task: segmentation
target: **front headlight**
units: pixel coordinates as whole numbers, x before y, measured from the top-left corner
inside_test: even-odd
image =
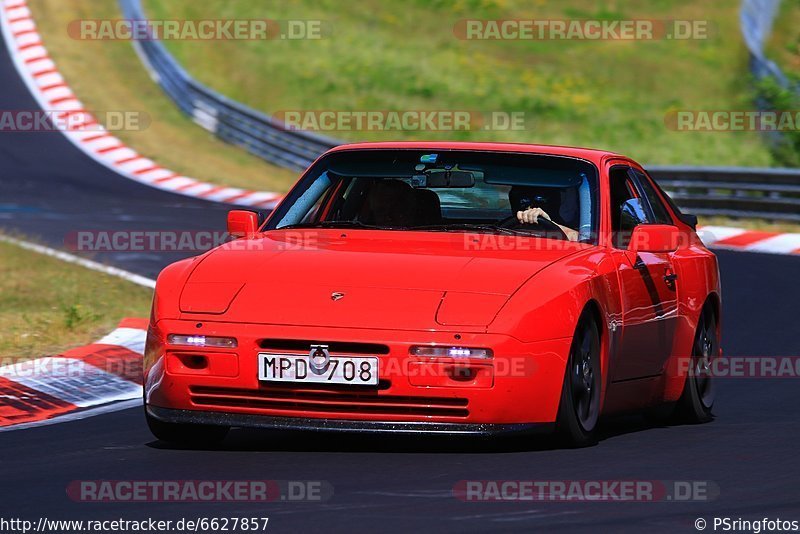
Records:
[[[237,339],[229,337],[216,337],[200,335],[169,334],[167,337],[167,343],[174,345],[179,345],[197,347],[237,348]]]
[[[473,358],[488,359],[493,357],[493,350],[484,348],[450,347],[424,346],[413,346],[410,350],[410,354],[415,356],[428,357],[466,358]]]

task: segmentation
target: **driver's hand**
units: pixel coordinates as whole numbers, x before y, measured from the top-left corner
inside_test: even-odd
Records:
[[[535,208],[529,208],[523,211],[517,211],[517,218],[521,223],[534,224],[538,224],[538,218],[542,217],[545,219],[550,220],[550,216],[542,209],[537,207]]]
[[[517,218],[520,223],[537,224],[540,217],[552,222],[550,216],[542,209],[537,207],[535,208],[529,208],[523,211],[517,211]],[[577,231],[562,225],[554,223],[564,232],[568,240],[573,242],[578,240],[579,234]]]

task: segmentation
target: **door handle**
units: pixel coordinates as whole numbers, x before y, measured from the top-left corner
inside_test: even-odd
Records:
[[[663,278],[666,283],[671,284],[675,282],[678,278],[678,276],[675,272],[670,269],[669,268]]]

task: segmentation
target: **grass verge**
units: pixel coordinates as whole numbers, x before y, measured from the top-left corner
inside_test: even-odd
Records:
[[[69,84],[88,109],[98,111],[132,111],[144,113],[151,119],[148,127],[138,131],[115,131],[115,135],[143,155],[174,171],[194,178],[219,184],[259,190],[284,192],[297,179],[296,173],[267,163],[239,149],[222,142],[187,118],[149,77],[130,43],[126,41],[94,41],[73,39],[66,33],[69,22],[78,19],[119,19],[121,15],[116,0],[28,0],[46,47]]]
[[[767,166],[775,164],[769,149],[756,132],[677,132],[665,125],[665,115],[676,110],[751,110],[753,93],[748,84],[746,52],[740,36],[737,2],[691,2],[672,0],[613,1],[600,4],[590,0],[552,2],[521,0],[410,0],[406,2],[317,0],[234,2],[226,0],[145,0],[148,17],[162,19],[314,19],[323,21],[324,38],[318,40],[166,41],[168,47],[193,76],[228,96],[269,113],[293,110],[459,110],[523,112],[528,120],[523,130],[453,132],[449,131],[328,131],[331,136],[354,140],[419,139],[497,140],[600,147],[625,153],[647,164],[689,164]],[[454,34],[454,24],[461,19],[597,19],[606,20],[639,19],[707,21],[709,29],[708,39],[635,41],[535,40],[460,40]]]
[[[800,2],[788,0],[782,2],[779,13],[776,19],[772,34],[767,44],[766,52],[767,56],[775,61],[787,75],[800,73]]]
[[[17,358],[34,357],[56,354],[66,349],[91,343],[114,329],[123,317],[148,317],[153,291],[118,278],[93,271],[24,249],[10,243],[0,242],[0,356]]]
[[[354,140],[419,139],[456,139],[531,142],[599,147],[623,152],[651,165],[675,163],[768,166],[775,163],[768,147],[756,132],[676,132],[665,125],[665,115],[676,110],[738,110],[752,108],[752,92],[747,81],[747,59],[738,24],[738,5],[734,2],[700,4],[673,0],[646,0],[632,4],[614,1],[602,7],[589,0],[567,0],[557,3],[521,0],[485,0],[388,2],[377,0],[355,3],[326,0],[231,2],[227,0],[144,0],[150,18],[173,19],[322,19],[325,37],[319,40],[170,41],[166,44],[184,66],[201,81],[228,96],[269,113],[291,110],[458,110],[524,112],[527,119],[525,130],[449,132],[421,131],[332,131],[331,136]],[[251,186],[263,183],[277,189],[290,179],[271,168],[268,172],[240,150],[211,143],[212,138],[180,114],[146,75],[128,42],[76,41],[67,36],[66,25],[76,18],[118,18],[117,3],[98,0],[31,0],[47,45],[80,96],[96,109],[145,108],[155,119],[150,129],[141,134],[130,132],[128,142],[164,164],[207,180]],[[454,37],[454,23],[461,19],[678,19],[707,21],[711,30],[709,39],[638,41],[465,41]]]

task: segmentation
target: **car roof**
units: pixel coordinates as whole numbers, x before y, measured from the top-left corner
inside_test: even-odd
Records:
[[[603,160],[611,157],[629,159],[624,156],[610,151],[586,148],[563,146],[557,146],[517,143],[469,142],[445,142],[408,141],[404,142],[370,142],[354,143],[339,145],[331,149],[328,153],[351,150],[380,149],[409,149],[432,150],[462,150],[508,152],[541,154],[548,155],[567,156],[584,159],[600,166]]]

